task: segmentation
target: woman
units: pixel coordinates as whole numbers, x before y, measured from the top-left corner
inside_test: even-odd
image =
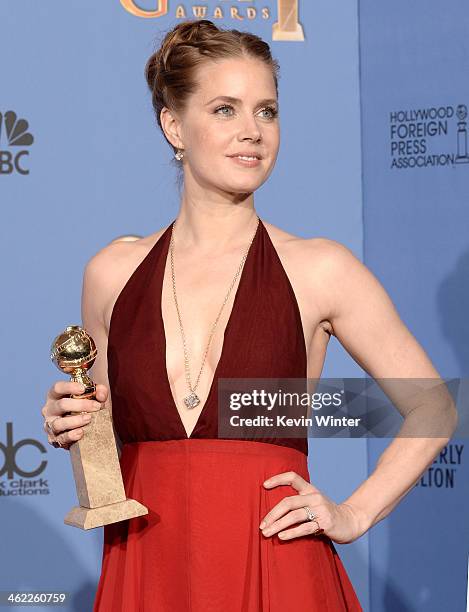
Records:
[[[253,34],[221,30],[208,20],[181,22],[168,34],[145,67],[157,120],[182,169],[184,180],[179,214],[172,224],[136,242],[116,242],[104,247],[85,266],[82,300],[83,324],[97,343],[98,356],[91,373],[97,383],[97,401],[64,397],[79,392],[79,384],[59,381],[49,390],[43,414],[50,444],[67,448],[85,434],[90,414],[106,402],[111,408],[127,495],[149,507],[148,515],[104,527],[103,568],[93,610],[254,611],[331,611],[362,609],[333,544],[353,542],[389,513],[418,479],[448,439],[395,439],[382,456],[373,474],[343,503],[335,503],[309,482],[306,439],[218,439],[216,385],[219,377],[319,378],[329,338],[333,333],[350,354],[372,377],[439,377],[427,356],[402,322],[381,284],[346,247],[325,238],[301,239],[257,218],[253,193],[269,178],[279,150],[278,66],[267,44]]]

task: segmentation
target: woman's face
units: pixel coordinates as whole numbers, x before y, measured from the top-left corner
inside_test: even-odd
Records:
[[[261,186],[271,173],[278,154],[280,139],[277,98],[272,70],[260,60],[249,58],[234,58],[215,62],[211,61],[204,64],[198,69],[198,89],[190,98],[178,129],[184,151],[184,172],[186,184],[193,181],[205,188],[213,188],[230,193],[251,193]],[[257,156],[257,161],[242,161],[239,156]]]

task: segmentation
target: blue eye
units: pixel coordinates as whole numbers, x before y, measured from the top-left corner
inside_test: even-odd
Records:
[[[215,113],[218,113],[219,110],[228,109],[232,109],[234,108],[230,105],[225,105],[218,107],[215,111]],[[226,116],[228,116],[224,113],[221,113]]]
[[[268,106],[261,110],[263,111],[267,111],[271,113],[271,118],[275,118],[278,114],[278,110],[275,108],[271,106]]]
[[[270,117],[264,117],[267,119],[271,119],[275,118],[278,114],[278,110],[275,108],[271,106],[267,106],[260,111],[263,112],[270,112]],[[229,109],[234,110],[233,106],[228,104],[225,104],[215,109],[214,113],[217,114],[219,110],[220,111],[222,110]],[[229,114],[225,113],[221,113],[222,116],[226,116],[226,117],[230,116]]]

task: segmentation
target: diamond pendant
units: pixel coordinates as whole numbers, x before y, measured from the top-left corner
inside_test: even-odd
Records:
[[[191,392],[188,396],[184,398],[184,402],[187,407],[189,408],[193,408],[197,406],[200,402],[200,400],[196,394],[195,392]]]

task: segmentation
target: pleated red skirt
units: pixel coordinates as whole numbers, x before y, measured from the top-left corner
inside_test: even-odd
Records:
[[[309,536],[282,541],[276,536],[264,537],[259,527],[261,520],[283,497],[298,494],[293,487],[284,485],[268,490],[263,487],[263,481],[278,473],[293,470],[309,481],[306,455],[294,448],[254,441],[207,439],[184,439],[178,440],[133,443],[124,445],[120,461],[127,496],[136,499],[148,507],[149,515],[105,526],[102,569],[94,605],[94,612],[142,611],[173,612],[353,612],[363,610],[331,539],[325,536]]]

